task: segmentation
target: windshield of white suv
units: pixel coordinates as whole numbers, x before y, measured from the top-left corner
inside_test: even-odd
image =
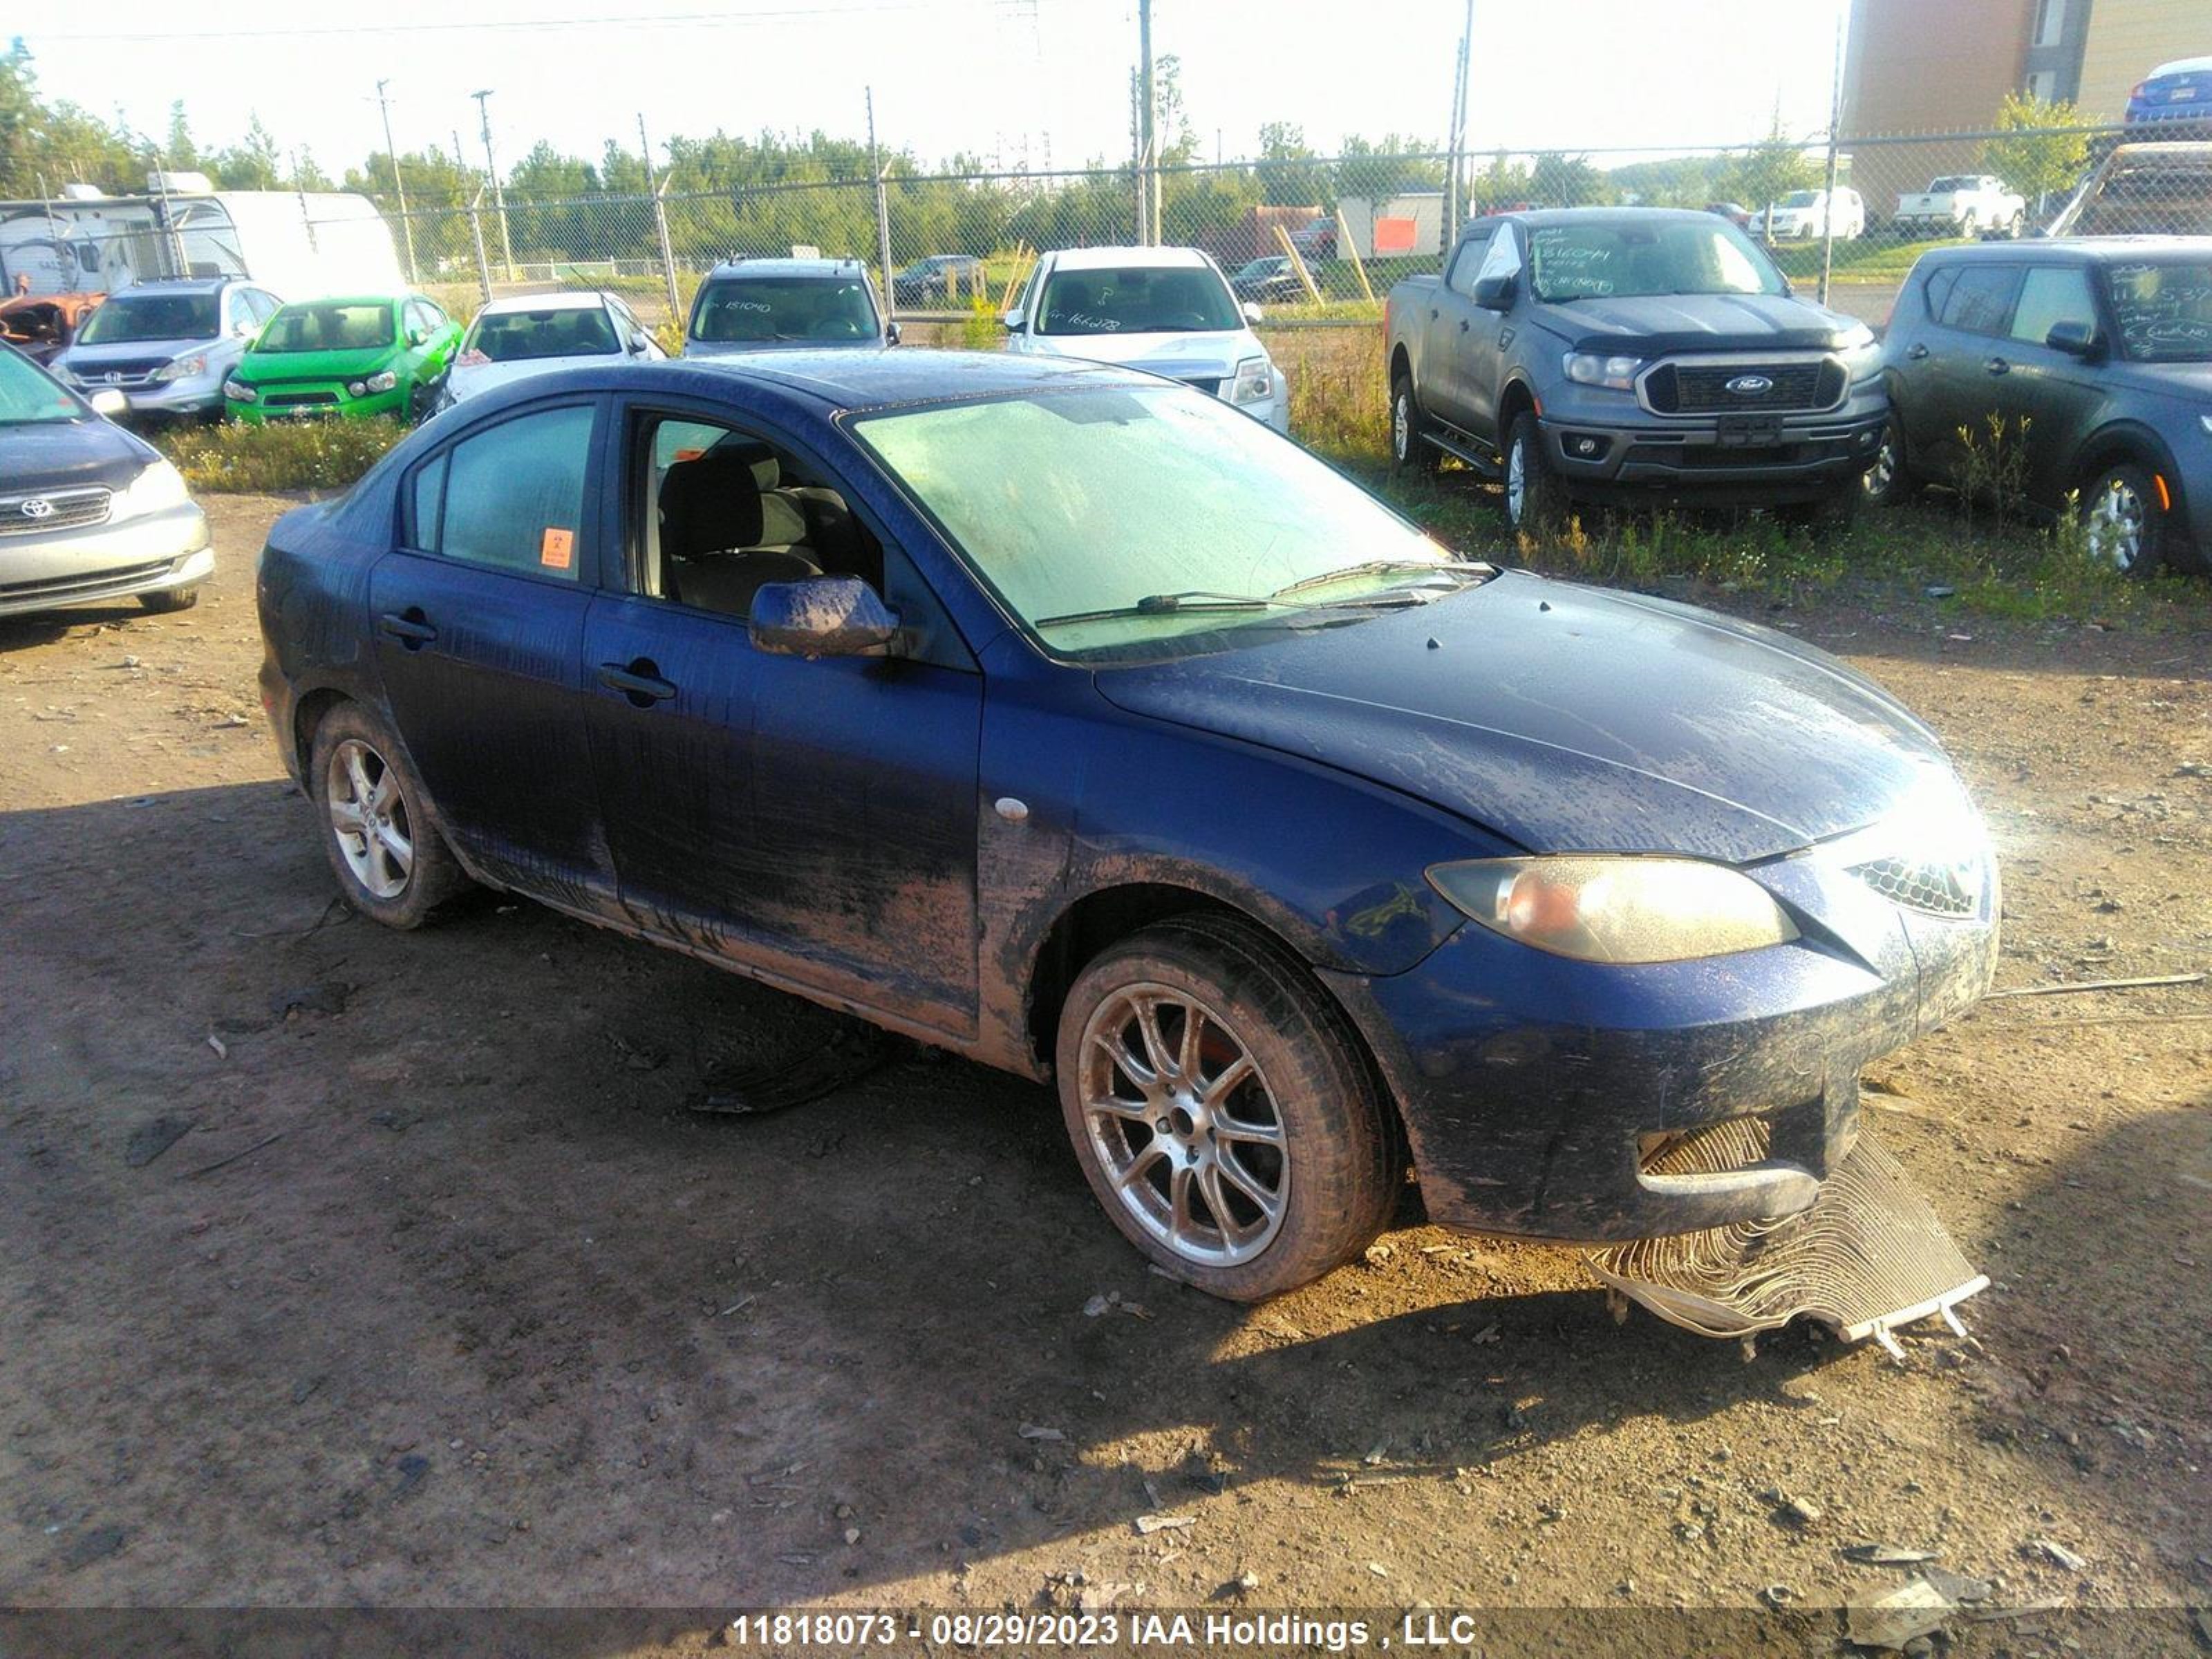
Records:
[[[2124,355],[2132,361],[2150,362],[2212,362],[2212,260],[2180,260],[2114,264],[2106,272],[2107,292]]]
[[[858,277],[760,276],[711,281],[701,292],[693,318],[690,337],[702,342],[836,341],[873,338],[882,333],[866,283]]]
[[[218,295],[212,292],[188,294],[133,294],[126,292],[107,299],[93,313],[76,338],[83,345],[131,343],[159,341],[194,341],[211,339],[220,334]]]
[[[1180,265],[1058,270],[1048,278],[1041,297],[1038,333],[1060,335],[1235,331],[1244,326],[1243,316],[1223,281],[1210,266]]]
[[[596,305],[587,307],[567,307],[482,314],[474,322],[460,356],[465,362],[472,353],[495,363],[577,356],[616,354],[622,349],[605,308]]]
[[[82,403],[25,358],[14,352],[0,349],[0,426],[64,422],[85,418],[88,411]]]
[[[1781,295],[1787,290],[1780,274],[1742,232],[1724,218],[1701,215],[1696,221],[1607,222],[1541,226],[1530,231],[1529,279],[1534,296],[1547,302],[1598,297],[1741,294]]]
[[[1310,453],[1212,397],[1166,388],[1056,392],[884,413],[857,419],[854,433],[943,529],[981,581],[1058,657],[1168,657],[1225,647],[1224,634],[1333,625],[1449,592],[1489,570],[1453,562],[1452,554]]]

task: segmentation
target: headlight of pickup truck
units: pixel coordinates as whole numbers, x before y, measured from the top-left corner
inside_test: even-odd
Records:
[[[1671,962],[1719,956],[1790,942],[1799,932],[1763,887],[1731,868],[1702,860],[1668,857],[1577,855],[1474,860],[1433,866],[1426,874],[1439,893],[1474,921],[1497,933],[1541,950],[1585,961],[1620,964]]]
[[[1254,356],[1239,361],[1230,390],[1230,402],[1239,405],[1261,402],[1272,396],[1274,389],[1274,377],[1269,360],[1264,356]]]
[[[1625,391],[1632,390],[1635,376],[1643,367],[1643,361],[1632,356],[1570,352],[1563,360],[1564,371],[1569,380],[1578,384]]]

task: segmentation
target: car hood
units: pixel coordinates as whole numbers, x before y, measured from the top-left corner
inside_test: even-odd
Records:
[[[571,368],[598,367],[624,359],[624,354],[616,352],[572,355],[506,362],[495,362],[475,364],[456,364],[450,374],[449,386],[452,396],[457,400],[540,374]]]
[[[396,344],[374,348],[299,352],[262,353],[248,350],[234,372],[234,378],[247,385],[283,380],[345,380],[364,376],[396,366],[401,350]]]
[[[91,374],[111,363],[147,362],[207,353],[223,344],[222,337],[197,339],[154,339],[112,343],[88,344],[75,342],[65,349],[66,366],[78,374]]]
[[[155,454],[143,441],[104,419],[90,417],[81,421],[0,424],[0,486],[13,495],[95,485],[120,489],[130,483]]]
[[[1249,330],[1121,333],[1073,336],[1036,336],[1037,350],[1147,371],[1172,378],[1228,378],[1243,358],[1266,355],[1263,347]]]
[[[1109,701],[1131,712],[1231,737],[1367,777],[1480,824],[1534,852],[1675,853],[1739,864],[1784,854],[1871,822],[1895,805],[1941,751],[1929,731],[1877,686],[1833,658],[1771,631],[1673,603],[1507,572],[1481,586],[1364,623],[1168,664],[1098,672],[1095,682]]]
[[[686,341],[680,354],[682,357],[697,359],[744,355],[764,351],[815,350],[847,349],[883,349],[886,342],[878,335],[849,339],[771,339],[744,341]]]
[[[1853,320],[1799,299],[1780,295],[1735,294],[1601,297],[1538,306],[1540,325],[1585,349],[1616,349],[1632,343],[1650,353],[1686,350],[1832,349],[1855,325]]]
[[[2212,398],[2212,362],[2154,363],[2106,361],[2098,372],[2120,385],[2135,386],[2156,394],[2182,398],[2197,404]]]

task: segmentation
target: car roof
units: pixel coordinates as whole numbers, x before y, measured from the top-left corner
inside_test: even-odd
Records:
[[[709,279],[753,276],[843,276],[863,273],[860,262],[853,258],[741,258],[718,263],[709,273]]]
[[[586,310],[603,307],[608,296],[598,290],[579,291],[571,290],[542,295],[507,296],[489,301],[479,310],[478,316],[498,315],[545,310]]]
[[[1931,265],[1960,263],[2004,263],[2025,260],[2102,264],[2167,256],[2212,260],[2212,236],[2145,234],[2054,238],[1967,244],[1931,250],[1921,258]]]
[[[1057,250],[1048,254],[1056,270],[1073,270],[1148,266],[1164,268],[1203,268],[1206,258],[1197,249],[1186,246],[1121,246]]]

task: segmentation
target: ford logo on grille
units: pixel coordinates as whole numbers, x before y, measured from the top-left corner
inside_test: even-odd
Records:
[[[1741,397],[1756,397],[1764,396],[1773,389],[1774,382],[1769,377],[1754,374],[1747,374],[1735,377],[1725,383],[1725,390],[1732,394]]]
[[[52,515],[55,509],[52,501],[43,497],[33,497],[24,500],[20,505],[20,512],[23,517],[33,520],[43,520]]]

